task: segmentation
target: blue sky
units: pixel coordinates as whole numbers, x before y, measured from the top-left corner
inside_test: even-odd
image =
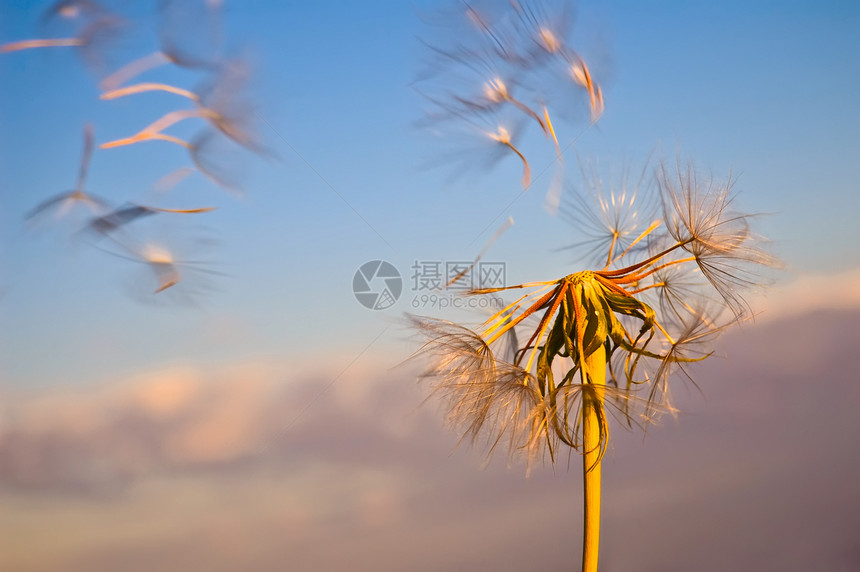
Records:
[[[486,258],[507,262],[510,282],[551,278],[579,263],[573,255],[555,249],[576,241],[576,231],[541,208],[550,173],[522,195],[517,160],[507,158],[490,170],[475,168],[452,180],[450,169],[425,167],[447,147],[415,126],[426,105],[413,87],[427,55],[418,37],[434,37],[421,17],[437,10],[438,3],[306,3],[249,1],[224,5],[224,35],[231,53],[243,53],[255,64],[252,96],[261,117],[259,131],[277,159],[263,160],[246,153],[235,158],[246,192],[239,200],[194,175],[163,200],[173,206],[217,206],[220,210],[193,220],[193,233],[216,238],[220,246],[201,254],[222,275],[210,278],[216,290],[189,308],[182,304],[139,304],[122,284],[135,279],[129,264],[51,233],[27,231],[23,215],[43,199],[72,185],[80,155],[82,125],[93,122],[98,142],[128,135],[183,103],[170,94],[143,94],[109,102],[98,100],[97,76],[70,48],[14,52],[0,57],[2,132],[2,202],[4,321],[16,325],[3,344],[9,381],[26,385],[88,379],[163,361],[210,358],[213,349],[197,335],[212,321],[242,324],[249,335],[214,352],[221,358],[290,353],[306,355],[334,343],[350,356],[390,324],[386,339],[397,340],[397,316],[409,309],[407,294],[387,312],[370,312],[356,303],[350,291],[352,274],[365,260],[390,259],[405,275],[414,260],[470,260],[506,216],[517,222],[491,249]],[[773,249],[793,271],[830,272],[856,267],[857,157],[860,117],[853,108],[860,92],[860,46],[853,37],[860,15],[853,3],[756,3],[580,3],[572,39],[605,78],[606,113],[594,127],[571,121],[561,139],[580,135],[565,157],[597,158],[603,166],[638,165],[647,157],[692,159],[718,176],[736,175],[740,206],[749,211],[773,213],[759,221],[759,231],[773,240]],[[148,199],[147,191],[164,174],[189,163],[180,148],[155,142],[95,152],[88,188],[116,202]],[[131,25],[107,56],[115,67],[154,49],[155,10],[146,5],[116,4]],[[30,38],[37,32],[41,3],[5,3],[0,28],[3,42]],[[86,339],[128,341],[96,360],[79,346]],[[198,77],[167,70],[151,76],[193,86]],[[551,153],[533,157],[534,170],[552,163]],[[567,169],[567,185],[579,183],[576,169]]]
[[[402,318],[405,312],[481,320],[486,311],[454,312],[428,306],[411,286],[414,261],[471,261],[508,216],[516,222],[487,250],[484,261],[505,263],[508,284],[553,279],[584,268],[584,257],[565,247],[583,238],[573,225],[543,208],[556,166],[552,148],[534,131],[518,142],[532,164],[533,186],[522,192],[522,164],[511,153],[488,169],[486,146],[467,147],[468,139],[435,137],[420,125],[428,104],[419,94],[429,54],[420,39],[444,42],[446,36],[428,24],[448,2],[294,2],[223,0],[225,52],[252,64],[247,104],[267,157],[237,149],[217,154],[217,165],[242,181],[241,197],[227,192],[196,172],[165,194],[152,189],[163,176],[191,164],[185,150],[160,140],[94,152],[86,188],[116,205],[131,201],[171,208],[218,207],[214,212],[194,215],[158,214],[128,226],[129,235],[166,241],[190,267],[182,282],[157,295],[151,269],[118,256],[108,240],[93,243],[68,220],[29,225],[26,214],[43,200],[75,186],[85,123],[93,124],[97,144],[135,133],[164,114],[191,105],[177,95],[153,92],[102,102],[98,83],[105,73],[156,49],[157,2],[105,1],[127,24],[105,51],[102,71],[86,66],[73,47],[0,52],[0,568],[22,570],[209,569],[305,569],[437,570],[470,563],[477,569],[561,568],[576,560],[581,506],[576,464],[536,467],[530,479],[498,457],[482,471],[483,453],[456,444],[426,386],[414,383],[418,365],[402,363],[418,345]],[[752,301],[759,320],[732,331],[694,372],[702,391],[678,384],[680,418],[642,434],[616,431],[605,464],[603,563],[626,570],[678,568],[700,570],[850,568],[857,564],[858,465],[851,438],[856,432],[856,334],[860,304],[860,163],[860,40],[860,9],[855,2],[610,2],[580,1],[570,41],[590,66],[605,95],[606,111],[592,127],[581,92],[562,102],[554,119],[565,159],[564,198],[583,188],[576,158],[616,173],[642,164],[691,160],[720,180],[732,174],[742,211],[767,213],[754,221],[784,264],[768,293]],[[373,311],[359,304],[352,291],[354,273],[367,260],[388,260],[403,274],[403,294],[391,308]],[[0,1],[0,45],[63,31],[39,27],[46,2]],[[202,80],[200,72],[162,68],[144,77],[192,89]],[[201,122],[190,118],[169,132],[192,138]],[[193,18],[184,28],[205,44],[205,26]],[[457,150],[457,166],[442,159]]]

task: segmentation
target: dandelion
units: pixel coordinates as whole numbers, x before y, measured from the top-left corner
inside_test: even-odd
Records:
[[[103,14],[104,10],[99,4],[91,0],[59,0],[50,6],[43,14],[42,20],[44,24],[58,17],[67,20],[72,20],[84,17],[91,17]]]
[[[155,288],[150,291],[154,294],[159,294],[170,289],[175,295],[175,299],[187,302],[192,302],[194,296],[212,288],[206,279],[206,275],[220,274],[207,267],[206,262],[177,257],[173,251],[158,243],[149,242],[137,249],[135,261],[146,265],[155,281]],[[184,289],[174,291],[180,284],[184,285]]]
[[[109,13],[93,2],[77,1],[62,1],[56,3],[43,14],[43,22],[48,22],[57,18],[74,22],[77,26],[73,33],[68,36],[59,38],[43,38],[24,40],[0,45],[0,54],[39,48],[72,47],[77,48],[86,62],[97,69],[102,65],[101,56],[106,44],[115,38],[124,23],[121,19]]]
[[[111,98],[154,89],[172,92],[184,96],[198,104],[196,108],[179,110],[169,112],[134,135],[104,143],[100,147],[104,149],[129,145],[150,140],[164,140],[192,150],[192,143],[162,132],[170,127],[182,121],[195,118],[204,119],[213,127],[238,144],[258,154],[265,154],[265,150],[254,134],[251,124],[253,110],[243,96],[243,91],[248,81],[249,73],[245,65],[240,62],[231,62],[222,66],[216,79],[200,89],[200,94],[165,84],[143,84],[126,89],[120,89],[102,95]]]
[[[554,147],[557,161],[561,162],[562,154],[557,127],[553,120],[558,110],[548,103],[552,91],[559,81],[575,85],[588,95],[591,123],[596,122],[604,111],[603,91],[585,61],[568,43],[571,26],[571,10],[566,2],[561,8],[548,9],[541,3],[511,2],[495,10],[463,3],[453,19],[448,36],[433,43],[427,43],[433,57],[430,72],[419,84],[421,93],[434,106],[428,114],[428,124],[443,132],[453,123],[486,123],[497,117],[521,116],[526,125],[537,125]],[[500,129],[492,135],[495,140],[507,146],[511,142]],[[517,147],[509,146],[509,150],[518,155],[528,170],[529,163]],[[561,104],[567,106],[571,98],[564,98]]]
[[[158,286],[153,293],[159,293],[177,284],[180,280],[180,276],[173,257],[169,251],[147,243],[141,253],[140,252],[142,261],[149,265],[158,280]]]
[[[221,0],[158,0],[158,51],[117,68],[100,83],[103,99],[108,100],[155,91],[169,92],[194,103],[189,109],[172,110],[131,136],[101,143],[100,148],[105,149],[154,140],[166,141],[184,148],[195,165],[175,171],[157,182],[154,189],[165,193],[191,172],[199,171],[220,185],[232,190],[239,188],[229,170],[236,145],[260,154],[264,150],[251,126],[251,118],[256,115],[245,96],[250,73],[244,61],[224,59],[220,24]],[[169,248],[141,238],[141,231],[147,224],[138,222],[155,217],[159,221],[179,215],[199,214],[215,210],[211,207],[181,209],[130,203],[117,206],[89,192],[86,183],[95,144],[92,127],[87,125],[84,131],[84,146],[77,182],[73,189],[50,197],[37,205],[26,216],[30,222],[49,216],[59,218],[83,212],[77,219],[79,235],[85,235],[93,247],[133,262],[146,269],[135,284],[156,280],[147,294],[169,291],[173,299],[178,291],[187,294],[202,282],[198,279],[188,279],[210,273],[203,262],[179,256],[172,240]],[[96,0],[52,0],[42,14],[40,30],[37,37],[0,45],[0,54],[40,48],[74,47],[89,64],[101,67],[106,43],[116,37],[125,23]],[[130,85],[140,75],[167,64],[202,73],[203,84],[193,90],[152,80]],[[196,121],[199,128],[188,138],[173,131],[177,124]],[[224,154],[219,145],[226,140],[233,148]],[[159,240],[169,240],[165,233],[158,233]]]
[[[185,148],[196,168],[215,183],[229,191],[238,193],[241,187],[225,166],[224,154],[218,151],[223,146],[219,139],[225,139],[258,155],[272,156],[261,142],[254,125],[255,114],[254,108],[244,95],[250,75],[248,67],[240,60],[220,63],[216,77],[193,92],[165,84],[142,84],[119,89],[103,94],[102,98],[112,98],[152,90],[167,91],[185,96],[196,104],[196,108],[175,110],[167,113],[132,136],[116,139],[102,144],[101,148],[106,149],[131,145],[147,141],[166,141]],[[195,119],[205,120],[206,124],[190,141],[164,132],[178,123]]]
[[[159,49],[155,52],[132,61],[126,64],[101,81],[100,86],[104,93],[101,99],[112,99],[146,91],[159,90],[168,91],[191,98],[194,94],[166,84],[145,83],[119,88],[124,84],[146,72],[168,64],[189,70],[214,71],[220,63],[221,42],[220,3],[212,2],[162,0],[159,4]]]
[[[198,117],[206,117],[213,113],[206,110],[190,109],[192,110],[181,110],[170,112],[132,136],[103,143],[99,148],[106,149],[129,145],[150,140],[164,140],[181,146],[191,150],[191,143],[174,136],[162,133],[163,130],[177,123],[186,119]]]
[[[153,82],[147,82],[121,88],[117,88],[107,91],[99,97],[103,100],[110,100],[150,91],[161,91],[178,95],[186,98],[196,103],[200,100],[199,96],[192,91],[168,84]]]
[[[153,184],[152,189],[159,193],[166,193],[178,185],[178,184],[197,170],[193,167],[189,167],[187,166],[176,169],[165,175]]]
[[[528,162],[523,154],[512,142],[510,133],[504,126],[499,126],[496,132],[489,132],[488,135],[492,140],[509,149],[519,157],[523,164],[523,176],[521,182],[523,188],[529,188],[531,181],[531,170]]]
[[[623,170],[617,181],[611,172],[603,175],[596,165],[588,165],[580,161],[580,171],[586,187],[585,191],[574,195],[561,208],[562,217],[578,230],[577,234],[583,236],[583,240],[565,248],[572,249],[587,247],[589,260],[596,264],[610,264],[616,255],[632,247],[641,250],[653,243],[654,235],[647,235],[653,240],[646,242],[640,239],[636,246],[631,242],[641,235],[644,229],[656,219],[657,211],[647,164],[634,181],[628,169]]]
[[[189,155],[197,170],[214,183],[229,192],[238,195],[242,194],[242,188],[237,171],[237,165],[230,159],[235,157],[235,145],[231,145],[230,140],[214,129],[205,129],[192,140],[189,150]]]
[[[30,211],[27,216],[27,220],[34,220],[45,215],[50,212],[54,212],[57,219],[70,213],[76,206],[81,206],[93,213],[101,213],[109,210],[108,203],[103,199],[85,190],[86,181],[94,148],[94,136],[92,126],[88,124],[84,129],[84,146],[76,185],[73,190],[56,195],[45,200]]]
[[[130,204],[114,210],[107,214],[96,217],[90,221],[86,228],[89,231],[106,236],[118,230],[122,227],[138,219],[161,213],[186,214],[196,214],[214,211],[215,207],[206,207],[191,209],[172,209],[133,204]]]
[[[256,154],[265,156],[272,155],[261,142],[254,123],[256,106],[247,97],[251,71],[249,65],[240,59],[224,62],[216,78],[201,89],[201,107],[208,112],[207,119],[213,127],[235,143]]]
[[[429,163],[433,165],[443,163],[457,173],[478,167],[490,169],[506,159],[515,158],[522,166],[522,176],[520,181],[525,190],[531,183],[531,164],[524,151],[520,147],[520,143],[526,132],[522,116],[512,118],[510,113],[506,114],[465,115],[443,132],[438,133],[441,137],[443,143],[450,145],[451,149],[442,156]]]
[[[727,326],[742,318],[743,290],[755,284],[753,267],[772,263],[749,230],[750,216],[729,209],[728,186],[696,178],[693,168],[679,169],[678,178],[669,178],[667,168],[660,167],[658,181],[664,219],[648,223],[635,212],[636,194],[615,193],[595,199],[594,231],[601,231],[602,267],[572,273],[555,280],[470,291],[471,295],[525,292],[474,330],[437,319],[413,318],[413,323],[427,340],[421,352],[432,360],[426,376],[434,381],[447,406],[450,419],[462,429],[464,437],[488,439],[490,452],[503,443],[512,454],[524,453],[528,459],[547,458],[553,463],[564,446],[583,455],[584,495],[583,570],[596,571],[599,536],[601,463],[609,438],[609,418],[614,417],[627,426],[646,426],[672,410],[668,381],[678,370],[691,379],[684,366],[710,356],[712,340]],[[512,332],[523,344],[505,355],[496,352]],[[682,281],[689,275],[701,276],[703,280]]]
[[[111,240],[108,246],[92,245],[104,253],[130,262],[138,266],[140,271],[129,276],[130,293],[142,302],[154,302],[153,297],[158,294],[159,302],[174,302],[193,303],[195,296],[212,288],[207,276],[221,274],[210,268],[210,263],[203,260],[188,258],[181,254],[191,249],[199,252],[208,245],[202,240],[176,242],[176,237],[166,240],[163,236],[157,240],[148,239],[138,240],[132,237],[107,234]]]
[[[591,119],[592,123],[596,122],[602,114],[605,106],[601,87],[594,82],[590,71],[585,62],[578,56],[573,54],[574,61],[570,66],[570,74],[575,83],[584,88],[588,92],[591,115]]]

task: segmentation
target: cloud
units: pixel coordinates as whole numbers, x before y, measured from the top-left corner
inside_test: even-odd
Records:
[[[789,274],[783,282],[776,287],[764,291],[754,300],[752,306],[760,312],[755,319],[759,322],[763,322],[799,316],[817,310],[832,309],[860,309],[860,267],[829,274],[815,274],[796,272]]]
[[[332,377],[276,364],[243,364],[227,368],[179,366],[93,387],[57,390],[47,394],[5,392],[5,420],[0,428],[0,538],[15,538],[0,549],[0,568],[20,570],[235,570],[327,570],[567,569],[577,567],[581,513],[579,459],[535,470],[526,480],[523,467],[497,457],[484,470],[481,453],[456,447],[457,435],[445,429],[433,402],[421,405],[426,393],[405,369],[379,374],[377,368],[352,369],[317,399]],[[683,414],[643,435],[616,429],[604,469],[603,570],[853,570],[860,566],[860,494],[856,493],[860,467],[854,440],[860,430],[858,372],[860,311],[821,311],[746,326],[726,336],[717,356],[695,366],[692,372],[703,393],[679,383],[675,392]]]

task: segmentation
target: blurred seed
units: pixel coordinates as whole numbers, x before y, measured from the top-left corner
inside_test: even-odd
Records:
[[[499,126],[497,132],[493,133],[493,132],[488,133],[489,137],[497,142],[513,151],[521,160],[523,164],[523,176],[521,182],[524,189],[526,189],[530,186],[531,180],[531,170],[528,162],[523,154],[512,144],[510,134],[506,128]]]
[[[87,227],[90,230],[103,235],[107,235],[132,222],[140,218],[154,215],[160,213],[187,214],[194,214],[214,211],[216,207],[208,207],[192,209],[172,209],[133,204],[119,208],[107,214],[95,218],[91,220]]]
[[[31,220],[41,216],[54,209],[57,217],[62,217],[72,210],[77,205],[85,206],[90,212],[97,213],[108,211],[109,207],[107,201],[85,191],[85,185],[94,148],[94,136],[92,126],[87,124],[84,129],[84,146],[76,185],[73,190],[56,195],[44,201],[31,210],[26,218]]]

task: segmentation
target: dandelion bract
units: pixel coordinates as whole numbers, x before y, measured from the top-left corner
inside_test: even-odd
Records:
[[[661,164],[652,174],[655,184],[627,188],[624,184],[605,194],[595,178],[589,180],[592,192],[570,207],[583,213],[576,220],[593,222],[577,227],[586,230],[591,254],[602,266],[566,274],[554,280],[470,291],[472,296],[510,294],[517,297],[475,329],[432,318],[412,317],[413,324],[425,337],[422,353],[431,360],[426,375],[443,398],[450,420],[461,429],[464,437],[486,442],[491,453],[502,445],[513,455],[524,454],[530,463],[537,459],[556,460],[564,448],[582,453],[585,489],[584,571],[596,569],[600,489],[600,464],[609,439],[611,418],[628,427],[645,427],[673,409],[669,381],[677,371],[692,380],[687,367],[711,354],[711,342],[726,326],[749,316],[743,293],[759,282],[756,270],[773,262],[750,229],[751,217],[734,209],[730,183],[699,177],[692,165],[673,168]],[[511,351],[501,349],[511,335],[522,342]],[[656,193],[652,200],[639,194]]]

